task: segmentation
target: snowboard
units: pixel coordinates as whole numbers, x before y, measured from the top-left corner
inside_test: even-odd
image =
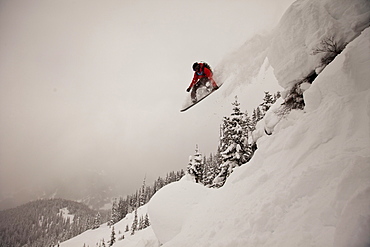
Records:
[[[207,82],[206,85],[202,86],[198,88],[196,93],[197,97],[197,101],[193,102],[191,98],[191,94],[187,95],[186,99],[180,111],[181,112],[183,112],[187,110],[195,105],[207,97],[215,91],[217,90],[215,89],[214,89],[210,82]]]

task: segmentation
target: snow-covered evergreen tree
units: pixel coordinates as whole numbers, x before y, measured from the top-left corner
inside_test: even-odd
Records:
[[[187,167],[187,172],[193,177],[195,182],[197,183],[201,183],[203,175],[202,176],[203,164],[203,160],[202,155],[199,151],[198,146],[197,144],[196,147],[194,157],[191,157],[190,155],[189,162],[189,163]]]
[[[304,80],[302,80],[294,85],[286,94],[284,100],[283,106],[283,111],[282,111],[284,114],[285,115],[293,109],[297,109],[302,110],[304,109],[305,104],[303,96],[303,92],[300,87],[300,83],[304,82]]]
[[[86,229],[91,229],[93,222],[92,223],[92,218],[88,217],[86,220],[85,230]]]
[[[114,226],[112,226],[111,237],[109,244],[109,246],[111,246],[115,243],[116,239],[115,234]]]
[[[256,122],[261,121],[259,120],[263,119],[264,115],[261,109],[259,108],[261,107],[257,107],[256,110],[256,115],[257,117]]]
[[[248,134],[250,130],[250,126],[248,123],[248,118],[240,109],[240,104],[238,101],[237,97],[235,97],[235,101],[232,103],[233,107],[233,111],[229,117],[224,117],[222,127],[222,133],[220,141],[220,153],[222,160],[220,167],[220,172],[215,179],[213,183],[215,187],[219,187],[223,185],[226,179],[232,172],[234,168],[241,165],[246,162],[250,159],[251,155],[250,145],[248,143]]]
[[[96,229],[100,227],[101,223],[101,215],[99,211],[95,217],[92,229]]]
[[[127,214],[128,212],[128,205],[127,201],[125,201],[121,196],[118,203],[119,220],[123,219]]]
[[[203,184],[208,187],[209,187],[212,185],[213,181],[215,178],[219,173],[220,172],[217,155],[210,154],[208,158],[205,157],[204,161],[203,178]]]
[[[254,147],[255,144],[252,136],[252,132],[254,131],[256,126],[255,124],[250,118],[247,111],[245,111],[244,116],[244,121],[245,121],[244,125],[245,125],[243,129],[245,133],[244,134],[245,138],[244,143],[244,150],[245,152],[244,157],[246,158],[245,162],[247,162],[251,159],[253,155],[255,150]]]
[[[256,125],[258,121],[260,121],[263,117],[264,116],[259,106],[253,110],[252,119],[253,124]]]
[[[146,175],[143,180],[143,183],[140,190],[139,195],[139,206],[144,206],[142,205],[146,204],[147,200],[146,202]]]
[[[274,102],[274,99],[272,95],[267,91],[263,92],[265,93],[264,100],[263,98],[263,103],[260,104],[263,114],[264,115],[269,109]]]
[[[144,228],[146,228],[150,226],[150,223],[148,214],[146,214],[144,220]]]
[[[278,90],[273,96],[273,100],[274,104],[281,96],[281,94]]]
[[[131,228],[131,235],[134,235],[138,228],[138,219],[137,210],[136,208],[134,214],[134,218]]]
[[[141,215],[140,217],[138,226],[138,230],[140,230],[144,229],[144,217]]]
[[[205,184],[205,186],[209,184],[209,181],[208,176],[210,173],[211,169],[210,165],[207,161],[207,158],[205,157],[203,157],[203,164],[202,175],[202,179],[201,179],[204,186]]]
[[[112,205],[111,214],[111,218],[109,222],[108,223],[109,225],[113,225],[118,222],[121,218],[120,217],[120,213],[118,209],[117,199],[115,198]]]

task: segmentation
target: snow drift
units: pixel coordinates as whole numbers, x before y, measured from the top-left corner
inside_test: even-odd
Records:
[[[358,36],[364,28],[369,26],[370,15],[369,4],[369,0],[355,0],[351,1],[345,0],[339,0],[335,1],[331,0],[303,0],[294,2],[284,15],[275,31],[268,55],[269,60],[273,68],[276,77],[283,88],[289,88],[298,80],[302,79],[314,71],[322,66],[320,61],[326,53],[313,54],[313,50],[320,45],[320,42],[326,39],[332,38],[338,46],[343,46]]]
[[[181,230],[182,226],[190,214],[193,213],[193,208],[205,198],[208,191],[204,186],[194,183],[193,179],[189,175],[185,175],[179,182],[172,183],[171,186],[166,186],[161,189],[161,193],[154,197],[150,202],[150,207],[148,212],[152,219],[152,224],[157,226],[154,231],[159,241],[164,243],[170,240],[178,234]]]

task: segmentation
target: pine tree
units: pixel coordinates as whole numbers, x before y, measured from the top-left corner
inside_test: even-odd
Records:
[[[112,226],[111,237],[109,244],[109,246],[112,246],[115,242],[116,241],[115,234],[114,226]]]
[[[144,218],[141,214],[139,221],[138,231],[139,230],[145,229],[144,228]]]
[[[284,105],[284,113],[289,113],[292,109],[296,109],[303,110],[305,105],[304,99],[303,96],[303,92],[300,87],[300,85],[301,84],[297,83],[287,92],[287,94],[284,99],[284,103],[281,105]]]
[[[138,226],[138,220],[137,209],[135,209],[134,219],[132,224],[131,231],[131,235],[134,235],[137,230]]]
[[[101,215],[99,211],[95,217],[92,229],[96,229],[100,227],[101,223]]]
[[[215,187],[219,187],[223,185],[227,178],[232,172],[234,168],[243,164],[249,160],[251,155],[249,148],[248,139],[248,135],[250,126],[248,124],[248,118],[240,109],[240,104],[238,101],[237,97],[235,97],[235,101],[232,103],[233,107],[233,111],[229,117],[224,117],[221,130],[220,148],[219,146],[220,154],[222,159],[220,167],[220,171],[213,183]]]
[[[118,203],[118,210],[119,220],[123,219],[127,214],[128,212],[128,208],[127,201],[123,200],[123,199],[121,196]]]
[[[251,159],[254,153],[253,147],[254,145],[254,141],[252,137],[252,133],[255,129],[256,127],[254,123],[250,118],[247,111],[245,111],[244,116],[245,123],[244,130],[245,131],[244,136],[245,136],[244,145],[245,154],[244,155],[247,163],[250,159]]]
[[[274,104],[281,96],[281,93],[278,91],[274,94],[273,98],[274,96],[273,101]]]
[[[246,128],[248,132],[248,137],[252,135],[251,134],[255,129],[255,124],[251,118],[250,118],[248,113],[246,110],[244,114],[245,118],[245,122]]]
[[[149,219],[148,214],[146,214],[144,220],[144,228],[146,228],[150,226],[150,222]]]
[[[199,152],[198,145],[196,145],[196,147],[194,157],[190,157],[189,159],[189,163],[187,167],[187,170],[189,174],[193,177],[196,183],[198,183],[202,182],[202,173],[203,165],[202,161],[203,161],[201,152],[200,154]]]
[[[208,187],[211,187],[214,179],[219,173],[220,172],[217,155],[210,154],[208,158],[205,158],[204,164],[203,177],[203,184]]]
[[[147,201],[146,200],[146,175],[143,180],[143,183],[140,189],[139,196],[139,206],[141,206],[145,205]]]
[[[265,115],[265,114],[269,109],[274,102],[274,98],[273,97],[270,93],[265,91],[265,95],[263,101],[264,102],[260,104],[260,105],[262,109],[263,115]]]
[[[210,172],[211,168],[209,163],[207,161],[207,157],[203,157],[203,163],[202,176],[201,180],[202,180],[203,185],[207,186],[209,183],[208,177],[207,176]]]
[[[262,118],[263,120],[264,115],[260,108],[261,107],[257,107],[256,109],[257,121],[256,119],[257,122],[261,120]]]
[[[118,209],[117,199],[115,198],[112,205],[111,214],[111,221],[110,219],[109,225],[113,225],[119,221],[120,219],[120,213]]]
[[[92,225],[92,220],[89,216],[86,220],[86,223],[84,227],[86,229],[91,229]]]

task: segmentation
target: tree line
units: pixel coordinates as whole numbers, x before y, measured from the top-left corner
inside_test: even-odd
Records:
[[[134,212],[137,208],[146,204],[152,197],[156,192],[164,186],[170,183],[180,180],[185,174],[184,170],[180,169],[182,170],[176,172],[174,171],[167,173],[166,178],[158,177],[152,185],[146,185],[146,178],[144,178],[142,185],[136,192],[132,194],[125,197],[120,197],[119,199],[115,198],[113,201],[110,215],[110,219],[108,223],[109,225],[113,225],[125,217],[129,213]]]
[[[71,238],[91,228],[93,223],[93,220],[97,212],[85,205],[77,202],[61,199],[43,199],[28,203],[12,209],[5,210],[0,212],[0,246],[12,246],[16,247],[21,246],[33,247],[44,246],[54,246],[61,242]],[[101,212],[101,216],[102,220],[107,220],[108,214],[105,212]]]
[[[144,178],[142,185],[136,192],[132,194],[125,197],[115,198],[113,201],[110,213],[109,220],[107,224],[111,227],[111,233],[110,240],[106,242],[104,239],[97,243],[96,242],[96,246],[101,247],[111,246],[115,243],[117,239],[114,224],[126,217],[126,215],[133,212],[134,216],[131,226],[127,225],[126,226],[125,232],[129,232],[130,235],[134,235],[138,231],[146,228],[150,226],[150,222],[148,214],[138,217],[137,209],[142,206],[149,202],[149,201],[156,192],[166,185],[176,181],[179,181],[185,174],[184,170],[180,169],[182,170],[176,172],[174,171],[167,173],[166,178],[158,177],[152,185],[146,185],[146,178]],[[98,228],[101,224],[100,218],[100,214],[98,213],[95,218],[94,223],[92,229]],[[118,238],[119,241],[125,238],[125,233]]]

